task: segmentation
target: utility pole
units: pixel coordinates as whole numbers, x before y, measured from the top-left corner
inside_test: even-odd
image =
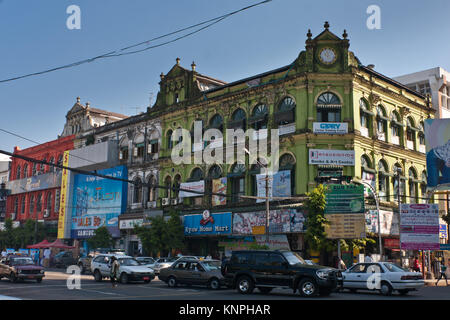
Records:
[[[266,196],[266,225],[265,229],[266,235],[266,243],[269,247],[269,225],[270,213],[269,189],[269,180],[268,167],[266,166],[265,190]]]

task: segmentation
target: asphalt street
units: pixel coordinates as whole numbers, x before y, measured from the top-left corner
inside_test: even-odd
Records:
[[[171,288],[157,278],[147,285],[142,282],[126,284],[120,284],[114,289],[109,281],[95,282],[92,275],[81,275],[80,289],[68,289],[67,284],[68,273],[48,271],[42,283],[37,283],[33,281],[21,281],[13,284],[7,279],[0,280],[0,300],[9,298],[32,300],[203,300],[280,300],[301,300],[305,299],[287,289],[275,289],[269,294],[262,294],[256,288],[253,294],[247,295],[242,295],[233,290],[224,288],[219,290],[211,290],[204,287],[190,286],[179,286],[175,288]],[[346,291],[338,293],[333,293],[328,297],[318,297],[313,299],[333,300],[450,300],[450,287],[441,286],[437,287],[427,286],[415,292],[411,292],[406,296],[401,296],[396,293],[389,297],[382,296],[376,292],[360,291],[353,293]]]

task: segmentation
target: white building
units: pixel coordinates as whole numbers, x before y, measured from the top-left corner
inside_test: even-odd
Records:
[[[434,68],[409,74],[392,78],[395,80],[424,95],[430,94],[433,107],[436,111],[435,118],[450,118],[450,72],[447,71],[440,67]]]

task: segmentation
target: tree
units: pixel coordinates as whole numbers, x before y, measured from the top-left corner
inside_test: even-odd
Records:
[[[88,245],[92,248],[109,248],[113,246],[114,242],[112,237],[107,227],[103,226],[104,227],[100,227],[95,231],[95,235],[88,239],[87,238]]]
[[[167,223],[168,232],[170,237],[169,245],[169,249],[170,251],[174,249],[183,249],[185,245],[184,242],[184,227],[181,222],[180,215],[174,210],[173,209],[170,213],[170,217]]]

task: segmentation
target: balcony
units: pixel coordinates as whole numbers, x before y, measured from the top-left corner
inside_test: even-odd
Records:
[[[365,137],[369,137],[369,132],[368,128],[364,127],[361,127],[360,130],[361,135]]]
[[[424,145],[419,145],[419,152],[426,153],[426,146]]]
[[[400,141],[399,136],[392,136],[392,144],[399,145],[400,145]]]
[[[414,150],[414,142],[409,140],[407,140],[407,148],[411,150]]]

